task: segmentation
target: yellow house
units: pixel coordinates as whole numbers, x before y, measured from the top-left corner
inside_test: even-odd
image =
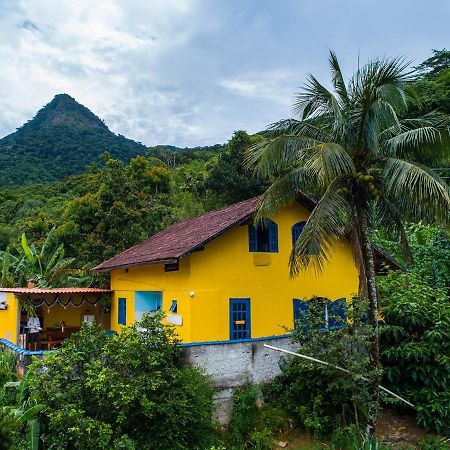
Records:
[[[111,313],[111,329],[118,331],[124,325],[128,325],[141,318],[143,313],[163,309],[167,314],[167,321],[175,325],[184,343],[241,340],[283,335],[293,328],[297,300],[317,296],[335,300],[349,297],[358,292],[358,275],[349,242],[343,242],[337,245],[333,255],[322,274],[318,276],[311,271],[303,272],[292,280],[289,275],[288,260],[293,245],[314,206],[314,201],[302,195],[297,203],[284,209],[265,226],[257,228],[252,224],[260,197],[253,198],[176,224],[97,266],[94,270],[111,272],[111,288],[113,295]],[[375,249],[378,264],[382,261],[395,264],[388,256]]]

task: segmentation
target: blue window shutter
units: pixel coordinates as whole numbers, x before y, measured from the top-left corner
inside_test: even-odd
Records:
[[[341,328],[346,326],[346,320],[347,316],[346,307],[346,298],[341,298],[332,302],[329,306],[329,329]]]
[[[303,222],[299,222],[293,225],[292,230],[292,245],[296,245],[295,244],[299,237],[306,223],[307,222],[301,221]]]
[[[294,327],[299,330],[306,332],[310,331],[310,327],[308,317],[309,305],[305,302],[299,299],[293,299],[294,321]]]
[[[249,251],[252,252],[257,252],[258,248],[257,241],[257,232],[255,227],[253,226],[255,225],[249,225],[248,227],[249,241]]]
[[[126,325],[126,298],[119,298],[118,301],[118,324],[121,325]]]
[[[272,222],[270,222],[268,226],[269,232],[269,251],[272,252],[278,252],[278,227],[276,223]]]
[[[169,309],[170,313],[171,312],[177,313],[177,300],[172,300],[172,303]]]

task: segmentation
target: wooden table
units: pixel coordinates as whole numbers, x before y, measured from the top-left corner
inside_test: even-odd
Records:
[[[64,331],[59,327],[57,328],[46,328],[43,334],[44,334],[42,341],[41,339],[41,344],[46,347],[46,350],[50,350],[55,347],[61,345],[61,343],[73,333],[79,331],[81,327],[64,327]]]

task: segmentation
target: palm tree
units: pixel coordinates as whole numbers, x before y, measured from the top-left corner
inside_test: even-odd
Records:
[[[262,177],[276,179],[263,195],[259,205],[257,220],[273,216],[282,208],[294,202],[301,191],[311,194],[319,199],[291,253],[289,265],[292,277],[310,266],[321,273],[338,241],[350,237],[355,260],[360,272],[360,292],[370,301],[369,322],[373,331],[369,349],[370,361],[375,374],[369,388],[371,399],[367,422],[367,435],[372,435],[376,425],[381,374],[378,332],[379,303],[377,292],[373,251],[371,240],[371,227],[380,223],[398,239],[405,254],[409,255],[408,244],[403,226],[403,220],[422,220],[448,224],[450,202],[449,189],[444,180],[431,170],[418,162],[425,153],[439,155],[437,150],[449,135],[449,118],[437,112],[415,117],[408,115],[409,106],[418,100],[411,88],[412,72],[407,72],[408,64],[402,59],[378,59],[369,62],[357,70],[349,81],[345,82],[336,55],[330,51],[329,60],[333,90],[329,90],[311,75],[294,101],[293,112],[300,118],[283,120],[272,125],[267,130],[266,139],[250,148],[246,156],[246,165]]]

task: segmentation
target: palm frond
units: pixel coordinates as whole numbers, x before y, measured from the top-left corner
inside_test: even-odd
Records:
[[[356,170],[352,159],[348,154],[343,147],[336,143],[320,143],[310,149],[304,150],[301,160],[304,164],[312,173],[316,174],[316,179],[326,185],[337,177],[356,174]]]
[[[389,157],[386,161],[383,174],[383,189],[390,201],[398,207],[401,213],[416,220],[436,221],[444,226],[448,225],[450,208],[450,195],[449,188],[444,180],[431,170],[423,166],[407,161]]]
[[[395,157],[400,157],[406,159],[414,159],[433,164],[440,163],[448,164],[450,161],[450,118],[438,112],[432,112],[425,115],[411,119],[404,119],[400,121],[400,128],[388,128],[382,132],[381,137],[385,144],[386,150],[386,154]]]
[[[263,177],[281,173],[295,166],[298,162],[298,153],[300,149],[308,148],[316,144],[317,142],[307,137],[286,135],[282,135],[271,139],[262,141],[248,148],[245,153],[244,158],[244,166],[248,169],[253,169],[258,176]]]
[[[438,139],[440,139],[440,132],[436,128],[429,126],[408,130],[401,133],[389,139],[386,143],[391,152],[391,154],[396,155],[401,149],[410,148],[420,148],[420,146],[433,143]]]
[[[297,197],[300,192],[308,192],[311,186],[314,186],[314,181],[313,176],[309,170],[303,167],[298,167],[279,178],[271,185],[261,197],[256,217],[256,222],[260,221],[266,218],[271,218],[283,208],[294,203]]]
[[[294,115],[303,115],[303,119],[316,116],[318,114],[328,111],[332,111],[336,117],[341,116],[341,109],[338,101],[334,94],[324,87],[313,75],[309,75],[306,83],[301,92],[297,94],[293,103],[292,107]],[[308,114],[303,114],[306,108]]]
[[[397,239],[400,245],[400,248],[407,263],[411,263],[413,260],[413,256],[409,244],[403,223],[403,219],[402,215],[395,205],[391,202],[385,196],[381,196],[375,203],[370,213],[371,222],[376,226],[381,227],[386,231],[391,238]]]
[[[331,69],[333,86],[336,92],[339,96],[341,100],[344,105],[348,103],[349,101],[348,93],[336,54],[332,51],[330,51],[329,60],[329,64]]]
[[[363,126],[365,141],[367,149],[372,153],[379,154],[380,152],[380,143],[379,141],[380,135],[384,129],[401,126],[395,110],[391,104],[381,99],[377,99],[370,104],[367,110]]]
[[[396,85],[392,84],[385,84],[377,87],[377,94],[378,98],[389,104],[397,113],[401,113],[407,109],[407,97],[404,89]]]
[[[410,81],[412,72],[405,72],[409,65],[409,61],[407,61],[403,58],[392,58],[388,59],[379,59],[370,61],[357,71],[350,81],[352,95],[352,99],[357,103],[363,104],[375,100],[380,94],[378,89],[387,85],[395,86],[399,87]]]
[[[323,271],[325,264],[330,258],[337,241],[345,237],[348,231],[351,214],[351,207],[346,196],[341,193],[340,189],[346,186],[347,180],[343,177],[334,180],[329,187],[312,212],[295,245],[292,250],[289,261],[291,276],[297,275],[300,270],[304,270],[312,266],[317,274]]]

